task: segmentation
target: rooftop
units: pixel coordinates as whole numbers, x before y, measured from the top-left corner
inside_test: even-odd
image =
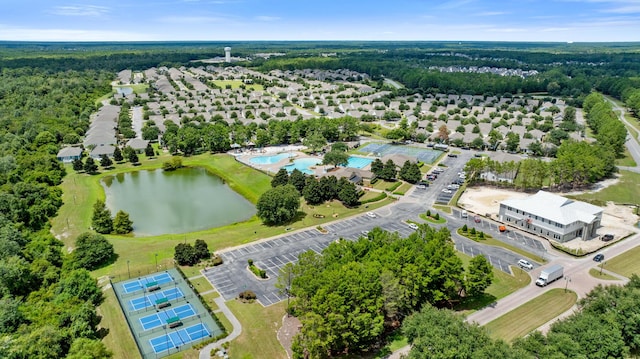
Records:
[[[560,224],[567,225],[578,221],[586,223],[591,223],[597,216],[602,214],[603,209],[599,207],[583,202],[571,200],[564,197],[540,190],[536,194],[523,199],[510,199],[502,201],[501,204],[519,209],[523,211],[543,218],[550,219]]]

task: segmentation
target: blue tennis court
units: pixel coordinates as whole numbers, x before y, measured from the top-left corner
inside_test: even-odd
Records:
[[[184,297],[184,295],[180,288],[170,288],[163,291],[150,293],[144,296],[135,298],[129,301],[129,310],[138,310],[154,306],[157,300],[166,298],[168,301]]]
[[[205,324],[199,323],[192,326],[169,333],[149,340],[154,352],[157,354],[171,349],[178,348],[183,345],[196,341],[205,337],[209,336],[210,333]]]
[[[150,330],[155,328],[160,327],[167,324],[167,319],[177,317],[181,319],[181,320],[196,315],[196,311],[191,304],[187,304],[178,307],[165,310],[148,316],[142,317],[139,320],[144,330]]]
[[[122,285],[124,293],[131,293],[145,288],[147,284],[151,283],[155,283],[158,285],[171,282],[174,280],[168,273],[165,272],[154,275],[145,277],[123,283]]]

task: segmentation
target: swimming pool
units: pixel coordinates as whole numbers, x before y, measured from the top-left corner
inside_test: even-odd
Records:
[[[370,158],[361,157],[351,156],[348,158],[348,162],[346,167],[356,168],[360,169],[365,167],[370,164],[374,160]]]
[[[302,172],[306,174],[313,174],[314,172],[309,168],[319,164],[323,161],[317,158],[301,158],[296,160],[292,163],[282,167],[289,171],[287,172],[292,172],[295,168]]]
[[[267,165],[274,164],[282,160],[288,158],[293,157],[296,155],[292,153],[281,153],[277,155],[263,156],[254,157],[249,160],[251,163],[259,165]]]

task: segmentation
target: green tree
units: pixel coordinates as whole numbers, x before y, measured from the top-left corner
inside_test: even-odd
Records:
[[[308,204],[312,205],[316,205],[324,202],[325,198],[325,195],[321,186],[317,179],[311,176],[307,178],[306,184],[303,190],[303,196]]]
[[[475,297],[482,295],[492,282],[493,278],[493,268],[488,260],[482,255],[477,255],[471,259],[466,277],[465,288],[467,296]]]
[[[518,151],[520,140],[520,138],[518,134],[511,132],[507,133],[506,146],[507,151],[514,152]]]
[[[145,149],[145,155],[148,157],[153,157],[155,154],[154,150],[151,144],[149,143],[148,143]]]
[[[207,259],[212,256],[211,255],[208,246],[206,242],[200,239],[196,239],[194,246],[194,249],[196,254],[199,259]]]
[[[106,347],[102,341],[96,339],[82,338],[78,338],[73,341],[70,349],[66,359],[108,359],[113,357],[113,354]]]
[[[190,244],[183,243],[179,243],[174,249],[174,258],[179,265],[186,265],[191,266],[196,264],[199,262],[199,258],[195,248]]]
[[[384,165],[380,159],[376,158],[371,164],[371,170],[373,174],[377,177],[383,178],[382,177],[384,173]]]
[[[325,154],[324,158],[322,163],[325,165],[329,165],[330,164],[335,166],[333,167],[342,166],[346,166],[348,163],[349,156],[346,152],[333,150]]]
[[[331,151],[335,151],[346,152],[348,151],[348,145],[343,142],[336,142],[331,145]]]
[[[358,204],[359,198],[355,184],[351,183],[352,182],[347,182],[341,186],[338,196],[339,199],[345,206],[350,207],[356,206]]]
[[[86,173],[93,174],[97,172],[98,167],[95,163],[94,159],[90,157],[89,157],[85,160],[84,169]]]
[[[336,199],[338,196],[338,191],[339,191],[337,178],[334,176],[324,176],[319,179],[320,190],[325,201]]]
[[[86,269],[77,269],[62,273],[61,278],[56,287],[56,292],[59,300],[66,300],[74,298],[84,302],[85,301],[89,301],[94,306],[100,305],[104,299],[101,289],[97,286],[96,281]]]
[[[116,162],[120,162],[124,159],[121,151],[119,147],[116,146],[113,157]]]
[[[77,159],[75,159],[72,163],[73,170],[77,172],[81,171],[84,169],[84,165],[81,159],[79,158]]]
[[[317,152],[323,147],[327,144],[327,140],[322,134],[321,132],[316,130],[303,139],[303,145],[309,148],[313,152]]]
[[[103,168],[107,168],[111,166],[113,164],[112,160],[106,155],[104,154],[100,156],[100,164]]]
[[[74,250],[69,258],[69,263],[72,268],[83,268],[89,270],[93,270],[102,266],[109,262],[115,254],[113,246],[103,235],[86,232],[81,234],[76,238]]]
[[[139,162],[139,158],[135,150],[134,150],[130,147],[125,148],[125,150],[127,154],[127,160],[132,163],[134,164]]]
[[[114,233],[119,234],[125,234],[129,233],[133,231],[133,221],[130,221],[129,214],[121,210],[119,210],[116,215],[113,221],[113,229]]]
[[[26,322],[26,319],[23,314],[20,310],[21,301],[10,295],[6,295],[0,299],[0,334],[9,334],[15,332],[21,324]]]
[[[113,232],[113,223],[110,210],[106,206],[104,201],[97,200],[93,207],[92,224],[93,229],[98,233],[107,234]]]
[[[262,219],[265,224],[270,225],[276,225],[285,223],[294,219],[300,206],[300,193],[291,185],[286,185],[273,188],[262,194],[257,203],[257,216]]]
[[[384,167],[382,173],[381,178],[387,180],[392,180],[396,178],[397,172],[395,163],[390,159],[384,164]]]
[[[272,178],[271,185],[273,187],[281,186],[285,185],[289,183],[289,175],[286,169],[284,168],[280,168],[276,175]]]
[[[292,185],[297,189],[299,193],[302,193],[306,183],[306,175],[301,171],[297,169],[294,169],[289,176],[289,181],[288,183]]]
[[[411,163],[408,159],[403,165],[399,173],[399,176],[401,179],[410,183],[414,183],[418,182],[421,178],[421,173],[417,163]]]

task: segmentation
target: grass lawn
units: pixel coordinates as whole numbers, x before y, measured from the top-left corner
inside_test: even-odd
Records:
[[[526,287],[530,283],[531,279],[528,273],[519,268],[512,266],[511,269],[514,275],[510,275],[494,267],[493,272],[494,278],[492,283],[486,290],[484,296],[471,300],[464,301],[457,306],[456,310],[468,313],[482,308],[514,292],[519,289]],[[456,252],[456,254],[463,262],[466,269],[468,267],[471,257],[461,252]]]
[[[263,86],[258,84],[245,84],[240,80],[213,80],[213,83],[223,89],[225,89],[227,85],[231,85],[231,88],[234,89],[240,88],[243,84],[246,88],[247,89],[257,91],[263,91]]]
[[[365,193],[360,199],[361,202],[364,201],[376,198],[380,196],[385,196],[386,199],[387,194],[383,192],[371,191],[366,191]]]
[[[190,281],[193,287],[197,292],[202,293],[213,289],[213,288],[210,283],[206,278],[202,277]]]
[[[577,296],[574,291],[566,291],[560,288],[556,288],[548,291],[485,325],[491,336],[495,338],[499,338],[509,342],[516,338],[521,337],[527,334],[571,308],[577,302]]]
[[[102,340],[107,347],[113,352],[113,359],[122,359],[141,358],[136,343],[135,343],[124,316],[115,296],[113,289],[104,290],[105,301],[97,309],[98,315],[102,316],[100,327],[109,329],[108,335]]]
[[[615,277],[610,275],[605,272],[600,273],[600,269],[592,268],[589,270],[589,274],[595,278],[603,280],[617,280],[619,279]]]
[[[428,216],[424,213],[423,213],[419,215],[419,217],[430,223],[439,224],[445,223],[446,221],[447,220],[443,217],[439,217],[439,219],[436,219],[432,217]]]
[[[394,191],[393,194],[400,195],[404,195],[413,185],[409,183],[404,183]]]
[[[579,200],[589,201],[593,201],[604,204],[608,201],[612,201],[619,204],[635,204],[640,203],[640,186],[637,185],[640,183],[640,174],[628,171],[620,171],[621,176],[620,181],[616,184],[595,192],[587,193],[575,196],[574,197]]]
[[[617,166],[621,166],[634,167],[638,164],[634,161],[627,148],[625,146],[624,157],[619,159],[618,160],[617,158],[615,162]]]
[[[640,247],[636,247],[610,259],[606,260],[605,268],[608,270],[629,278],[633,273],[640,275]]]
[[[433,208],[444,212],[450,214],[452,213],[452,210],[450,206],[435,204],[434,203]]]
[[[255,359],[264,358],[277,359],[279,358],[286,359],[287,355],[277,338],[276,333],[282,324],[282,319],[285,314],[286,301],[264,308],[258,302],[250,303],[244,303],[235,300],[227,302],[228,306],[241,323],[243,328],[242,333],[238,338],[230,343],[229,352],[230,358],[235,359]]]
[[[218,305],[215,303],[214,299],[220,296],[217,292],[211,292],[211,293],[203,295],[201,295],[203,299],[204,299],[211,309],[213,311],[215,311],[219,309]],[[219,312],[220,313],[215,313],[219,319],[220,318],[224,317],[226,318],[223,313]],[[227,327],[229,333],[232,329],[231,327]]]

